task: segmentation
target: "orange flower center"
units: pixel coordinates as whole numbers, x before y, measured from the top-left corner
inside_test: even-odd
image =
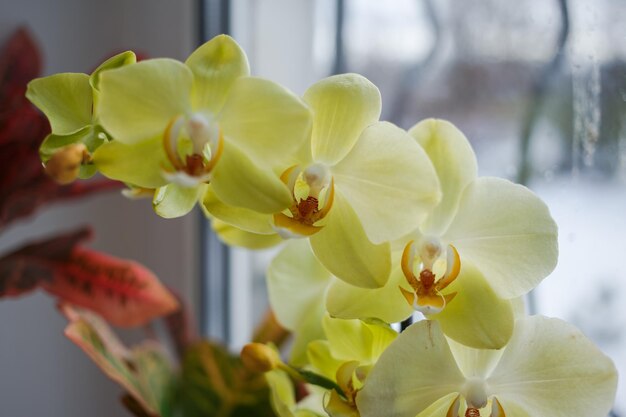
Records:
[[[320,165],[312,165],[304,169],[294,165],[281,174],[281,179],[291,191],[293,200],[292,206],[280,213],[274,214],[274,223],[281,234],[304,237],[318,232],[323,226],[316,224],[326,217],[332,206],[334,199],[334,182],[326,168]]]
[[[446,271],[438,280],[432,269],[434,264],[441,252],[439,244],[428,241],[419,246],[419,253],[421,260],[421,269],[417,277],[414,272],[414,268],[417,261],[418,249],[414,241],[410,241],[405,247],[401,262],[402,271],[413,291],[409,291],[403,288],[399,287],[407,302],[417,311],[427,314],[434,314],[440,312],[456,296],[456,292],[445,294],[440,293],[456,279],[460,271],[460,258],[455,246],[448,245]]]

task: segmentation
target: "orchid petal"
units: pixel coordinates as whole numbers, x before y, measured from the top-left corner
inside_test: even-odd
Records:
[[[258,166],[238,147],[228,141],[224,141],[224,152],[212,172],[212,188],[218,198],[227,205],[246,208],[262,213],[278,213],[292,204],[292,195],[279,177],[268,170]]]
[[[232,37],[225,35],[218,35],[196,49],[188,58],[185,63],[193,71],[194,79],[192,97],[194,109],[205,109],[215,114],[221,109],[233,84],[238,78],[249,75],[249,66],[245,53]]]
[[[339,359],[334,358],[331,352],[330,343],[326,340],[316,340],[308,344],[307,355],[308,361],[315,371],[332,380],[336,378],[337,369],[345,362]]]
[[[409,132],[424,149],[433,165],[441,186],[442,198],[439,204],[421,227],[422,232],[433,235],[438,235],[446,230],[456,212],[463,189],[477,177],[477,164],[475,155],[466,137],[451,123],[443,120],[433,119],[427,119],[413,126]]]
[[[86,126],[92,124],[92,109],[93,97],[88,75],[79,73],[62,73],[35,79],[28,84],[26,97],[46,115],[50,123],[53,135],[66,135],[74,133]]]
[[[515,331],[499,362],[487,382],[508,415],[517,415],[514,410],[518,408],[533,417],[568,417],[574,415],[593,417],[603,417],[608,414],[614,401],[617,384],[617,373],[613,362],[575,327],[561,320],[537,316],[517,320]]]
[[[387,122],[378,122],[365,129],[351,151],[332,169],[337,189],[341,191],[358,215],[365,230],[372,242],[378,243],[399,238],[409,230],[417,228],[426,215],[438,202],[440,195],[439,186],[435,171],[425,152],[406,132]]]
[[[298,329],[302,321],[312,311],[318,311],[317,305],[323,306],[324,295],[331,278],[330,274],[313,255],[307,240],[291,240],[271,262],[267,274],[267,280],[270,303],[279,322],[286,328],[293,331]],[[322,315],[318,318],[321,327]]]
[[[360,320],[349,320],[333,318],[327,315],[323,319],[323,324],[324,332],[329,342],[330,350],[333,357],[340,360],[347,361],[357,361],[362,365],[372,364],[376,361],[389,345],[398,335],[392,328],[385,325],[369,324]]]
[[[469,260],[478,267],[496,293],[503,298],[513,298],[524,294],[533,288],[554,269],[557,259],[557,228],[546,205],[533,193],[525,187],[517,185],[503,179],[484,177],[476,180],[466,188],[460,202],[458,211],[443,239],[451,243],[457,248],[462,260]]]
[[[380,93],[376,86],[362,76],[355,74],[343,74],[325,78],[312,86],[304,93],[304,99],[313,111],[313,126],[311,142],[312,150],[312,155],[315,161],[332,165],[344,158],[356,142],[363,129],[378,120],[381,110],[381,100]]]
[[[315,254],[320,261],[332,274],[350,284],[365,288],[380,288],[387,282],[391,268],[391,258],[389,242],[377,245],[369,241],[361,224],[355,212],[340,192],[335,193],[333,206],[326,218],[326,222],[320,231],[310,237],[311,245]]]
[[[145,188],[157,188],[167,184],[162,174],[164,166],[168,166],[167,159],[159,137],[128,145],[114,140],[100,146],[93,155],[93,162],[101,173],[109,178],[121,181]]]
[[[128,65],[133,64],[137,62],[135,53],[131,51],[126,51],[115,55],[105,61],[96,68],[93,72],[89,78],[89,82],[94,90],[99,91],[100,87],[99,88],[100,77],[101,73],[105,71],[122,67]]]
[[[115,139],[127,144],[131,144],[153,137],[162,135],[171,119],[182,114],[190,113],[189,98],[193,80],[192,72],[183,63],[170,59],[152,59],[104,72],[100,75],[99,114],[100,121],[104,127]]]
[[[382,416],[405,417],[414,417],[425,410],[437,401],[450,394],[460,392],[465,379],[457,366],[446,340],[437,322],[425,320],[410,326],[386,349],[368,375],[363,388],[357,397],[357,405],[362,417],[378,417]]]
[[[456,393],[452,393],[443,397],[436,401],[423,411],[419,413],[416,417],[451,417],[448,413],[456,400],[457,400],[460,395]],[[452,414],[453,417],[458,417],[458,413],[457,415]]]
[[[253,77],[241,77],[234,82],[219,119],[225,134],[254,159],[258,159],[272,166],[278,164],[280,169],[286,169],[290,163],[288,159],[302,144],[310,135],[311,116],[310,111],[298,97],[279,85],[270,81]]]
[[[155,212],[160,216],[164,218],[175,218],[183,216],[190,212],[194,207],[196,203],[204,191],[206,186],[202,185],[197,187],[184,187],[174,183],[158,188],[155,192],[152,204]]]
[[[83,143],[94,137],[93,132],[93,126],[88,125],[71,134],[65,135],[56,135],[52,133],[46,136],[39,148],[39,155],[43,163],[48,161],[58,150],[68,145],[76,143]],[[93,150],[88,145],[88,150]]]
[[[507,343],[513,333],[514,321],[513,307],[509,301],[499,298],[479,270],[466,261],[462,266],[460,274],[450,286],[446,288],[446,293],[457,293],[453,300],[439,313],[428,317],[439,321],[445,334],[458,342],[474,348],[489,349],[500,349]]]
[[[325,312],[324,303],[325,292],[331,279],[330,275],[314,256],[307,240],[291,240],[271,262],[267,272],[267,282],[270,303],[278,321],[288,330],[297,331],[291,354],[290,362],[297,366],[304,366],[307,361],[307,347],[310,341],[323,338],[322,321]]]
[[[213,217],[236,228],[251,234],[272,235],[277,235],[272,225],[272,215],[261,213],[250,209],[228,205],[222,202],[217,196],[210,186],[202,199],[202,208],[208,216]]]
[[[455,340],[448,338],[448,344],[459,367],[466,378],[473,378],[486,379],[491,373],[497,364],[502,355],[503,349],[498,350],[488,349],[480,349],[472,348],[457,342]]]
[[[243,230],[217,219],[212,219],[212,229],[222,241],[230,246],[236,246],[243,247],[254,250],[270,248],[279,244],[284,241],[278,234],[259,234],[250,232]]]
[[[292,381],[284,371],[277,369],[265,374],[265,377],[270,389],[270,399],[273,409],[279,417],[294,417],[294,413],[291,411],[295,408],[296,404],[294,389]]]
[[[404,299],[398,287],[406,282],[399,267],[391,273],[390,278],[383,288],[375,289],[367,289],[354,286],[337,279],[330,286],[327,293],[326,306],[329,313],[334,317],[346,319],[360,319],[375,318],[390,323],[398,322],[410,317],[414,310]]]

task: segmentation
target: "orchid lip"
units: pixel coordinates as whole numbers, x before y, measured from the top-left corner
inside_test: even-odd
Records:
[[[283,212],[274,214],[274,225],[277,233],[283,237],[308,237],[318,232],[323,226],[318,223],[326,217],[331,210],[334,200],[334,181],[327,167],[322,164],[313,164],[304,169],[296,165],[285,170],[281,176],[281,181],[292,191],[293,205]]]
[[[439,256],[441,252],[439,243],[431,239],[426,239],[418,249],[414,241],[410,241],[405,247],[402,255],[401,266],[406,279],[413,291],[409,291],[400,287],[401,292],[409,304],[417,311],[427,315],[436,314],[442,311],[451,300],[456,296],[456,292],[446,294],[442,294],[443,290],[455,280],[460,272],[461,263],[458,252],[453,245],[448,245],[446,269],[445,273],[438,279],[432,271],[432,266]],[[422,266],[419,277],[415,275],[414,268],[419,254],[422,261]]]
[[[491,400],[491,411],[488,417],[506,417],[505,412],[501,404],[498,399],[494,396]],[[462,417],[459,413],[461,406],[462,395],[458,395],[449,408],[446,414],[446,417]],[[475,407],[469,403],[466,399],[467,406],[466,410],[464,414],[465,417],[481,417],[481,411],[487,404],[486,402],[484,407]]]
[[[223,150],[223,134],[221,130],[209,122],[206,117],[200,114],[194,114],[187,120],[181,115],[171,119],[163,135],[163,144],[166,155],[174,170],[163,169],[163,177],[169,181],[185,187],[193,187],[210,181],[210,173],[221,157]],[[183,130],[191,140],[193,148],[193,153],[181,158],[178,147]]]

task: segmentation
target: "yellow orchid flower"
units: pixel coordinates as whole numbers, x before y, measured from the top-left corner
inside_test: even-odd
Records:
[[[416,310],[440,321],[445,333],[459,342],[473,347],[498,349],[505,345],[512,333],[514,320],[513,301],[527,292],[553,269],[557,255],[556,227],[545,205],[526,188],[496,178],[477,178],[475,157],[466,138],[450,123],[437,120],[427,120],[417,125],[411,132],[423,146],[436,169],[443,192],[442,200],[416,230],[394,243],[393,267],[389,280],[383,287],[374,289],[362,288],[335,279],[321,265],[298,269],[297,260],[307,259],[307,265],[314,265],[314,260],[307,245],[291,245],[278,255],[267,273],[271,303],[291,328],[296,328],[297,307],[286,307],[282,298],[289,285],[297,285],[304,297],[318,297],[315,312],[324,304],[332,316],[343,318],[377,318],[391,323],[403,320]]]
[[[267,168],[281,153],[292,154],[309,134],[311,123],[310,112],[301,100],[282,87],[270,81],[250,76],[246,55],[232,38],[221,34],[201,46],[183,63],[170,59],[153,59],[103,73],[100,78],[99,112],[101,123],[116,140],[101,146],[94,155],[94,163],[104,175],[142,188],[155,189],[153,204],[156,212],[163,217],[176,217],[187,213],[204,193],[210,180],[214,192],[227,204],[250,208],[263,213],[273,213],[287,208],[291,203],[290,190]]]
[[[335,319],[325,315],[322,322],[326,340],[317,340],[309,343],[307,355],[313,370],[334,381],[341,390],[341,394],[336,390],[330,390],[323,406],[330,417],[359,417],[356,400],[370,369],[389,345],[395,340],[398,334],[386,324],[366,323],[359,320],[351,320]]]
[[[205,209],[216,218],[249,232],[261,234],[278,234],[286,238],[309,238],[315,254],[325,266],[339,278],[357,286],[372,288],[380,287],[387,282],[391,266],[389,241],[398,238],[417,226],[431,208],[437,204],[440,195],[438,182],[432,165],[421,147],[404,131],[389,123],[377,121],[381,110],[381,102],[379,90],[367,79],[355,74],[343,74],[322,80],[309,88],[303,98],[313,112],[313,127],[309,139],[296,155],[291,156],[291,165],[281,172],[280,179],[289,191],[291,202],[287,208],[266,216],[239,210],[235,213],[223,204],[216,190],[208,192],[204,200]],[[249,246],[243,235],[241,244]]]
[[[503,350],[482,350],[470,348],[446,339],[438,323],[434,321],[421,321],[407,328],[384,352],[369,373],[362,389],[355,398],[361,417],[463,417],[569,417],[575,415],[593,417],[605,417],[613,405],[617,384],[617,374],[613,362],[600,351],[577,329],[565,322],[540,316],[521,318],[516,323],[514,334]]]
[[[90,75],[79,73],[61,73],[32,80],[28,85],[26,97],[45,114],[49,121],[52,131],[44,140],[40,147],[40,156],[46,167],[50,163],[48,173],[59,182],[67,183],[79,178],[88,178],[95,174],[96,168],[92,160],[93,152],[111,139],[110,135],[101,125],[99,118],[99,96],[101,75],[106,71],[136,63],[136,56],[132,51],[126,51],[110,58],[104,62]],[[78,168],[70,172],[63,172],[53,165],[69,165],[73,163]],[[72,158],[68,158],[68,153],[78,154]],[[59,171],[63,175],[57,175],[55,171]]]

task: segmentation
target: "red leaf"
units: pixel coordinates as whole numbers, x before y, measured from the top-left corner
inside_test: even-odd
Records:
[[[39,50],[28,30],[24,27],[19,27],[11,36],[5,44],[0,53],[0,81],[9,85],[26,85],[26,83],[40,74],[42,69],[42,63]]]
[[[41,60],[38,48],[26,29],[20,28],[10,38],[0,52],[0,228],[12,221],[31,214],[44,204],[56,200],[80,197],[97,192],[121,188],[123,183],[105,180],[76,183],[66,186],[60,186],[45,175],[38,153],[39,146],[50,130],[46,117],[33,106],[25,97],[27,83],[41,73]]]
[[[38,287],[44,282],[52,282],[55,277],[55,271],[51,265],[57,262],[63,262],[68,259],[76,246],[81,242],[91,237],[91,231],[87,227],[74,232],[43,241],[27,245],[5,256],[0,259],[0,297],[22,295]]]
[[[172,312],[178,308],[177,301],[158,280],[154,274],[143,266],[133,261],[123,260],[88,249],[76,247],[69,258],[64,263],[55,263],[55,280],[42,282],[42,287],[47,291],[69,302],[95,311],[111,323],[118,326],[129,327],[141,325],[155,318]]]
[[[97,312],[114,325],[128,327],[141,325],[155,318],[175,311],[178,307],[178,303],[171,293],[163,286],[152,272],[138,263],[109,256],[80,246],[79,244],[91,235],[89,229],[82,229],[69,234],[26,246],[0,259],[0,297],[21,295],[34,289],[40,287],[63,300]]]

